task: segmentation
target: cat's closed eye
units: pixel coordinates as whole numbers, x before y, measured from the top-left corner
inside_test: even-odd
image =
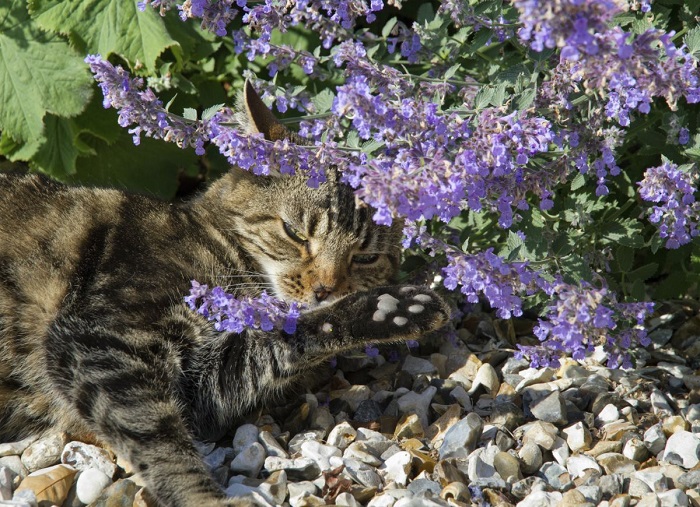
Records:
[[[308,242],[308,237],[302,233],[287,222],[283,220],[283,228],[286,234],[294,241],[301,244],[304,244]]]
[[[358,264],[372,264],[376,262],[379,258],[379,254],[355,254],[352,258],[352,262]]]

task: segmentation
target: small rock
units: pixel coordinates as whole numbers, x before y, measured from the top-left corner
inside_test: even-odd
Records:
[[[622,450],[622,443],[618,441],[608,441],[602,440],[595,444],[593,448],[585,453],[591,456],[596,457],[603,454],[612,452],[615,453],[620,453]]]
[[[639,463],[630,459],[619,453],[605,453],[598,456],[597,459],[598,463],[604,468],[607,474],[612,474],[616,473],[625,474],[633,473],[638,467]]]
[[[654,490],[643,481],[635,477],[631,477],[629,483],[628,489],[627,491],[629,495],[636,498],[640,498],[647,494],[652,492]]]
[[[547,422],[559,425],[567,423],[567,410],[565,402],[559,391],[553,391],[548,395],[530,404],[529,408],[535,418],[541,421]]]
[[[238,454],[244,450],[247,447],[259,441],[258,440],[259,431],[256,425],[250,424],[244,424],[237,428],[233,439],[232,446],[235,453]]]
[[[348,492],[343,492],[338,495],[335,500],[335,505],[342,507],[362,507],[360,503]]]
[[[249,477],[257,477],[260,472],[265,461],[266,455],[265,449],[260,443],[256,441],[245,447],[231,462],[230,469],[233,473],[246,475]]]
[[[459,385],[450,392],[450,396],[456,401],[468,412],[473,411],[473,403],[471,398],[467,392],[462,386]]]
[[[110,478],[113,478],[117,470],[117,466],[109,452],[99,447],[75,441],[66,444],[61,455],[61,462],[82,471],[92,468],[98,469]]]
[[[685,492],[679,489],[673,489],[657,493],[658,498],[662,507],[686,507],[689,505],[689,501],[688,497]]]
[[[383,481],[379,474],[375,471],[374,467],[367,465],[358,460],[348,458],[330,457],[330,463],[334,468],[342,465],[346,466],[344,472],[353,479],[357,483],[369,488],[377,488],[383,486]]]
[[[678,478],[678,482],[686,488],[691,489],[696,489],[700,488],[700,469],[696,469],[685,473]],[[0,477],[2,473],[0,469]],[[0,478],[0,484],[2,482]]]
[[[685,431],[679,431],[669,437],[664,450],[663,460],[675,464],[682,466],[687,469],[695,467],[700,461],[700,438],[692,433]]]
[[[668,480],[661,471],[645,470],[634,472],[633,477],[645,483],[649,488],[651,492],[657,492],[667,490]]]
[[[651,454],[655,456],[665,449],[667,439],[660,424],[657,424],[647,429],[644,434],[644,441],[645,445]]]
[[[132,507],[134,502],[135,497],[140,487],[132,481],[127,479],[122,479],[114,483],[103,491],[100,495],[89,507]]]
[[[309,480],[317,478],[320,475],[321,471],[317,463],[313,459],[303,457],[294,459],[289,459],[271,456],[265,459],[264,463],[264,467],[267,471],[272,472],[279,470],[284,470],[290,480]]]
[[[355,422],[363,423],[367,423],[379,420],[383,416],[383,411],[381,406],[378,402],[370,399],[360,402],[353,418]]]
[[[263,496],[270,499],[274,505],[281,505],[284,501],[287,495],[287,476],[285,471],[281,470],[271,474],[269,478],[259,485],[258,488]]]
[[[558,507],[596,507],[593,503],[588,501],[583,494],[583,493],[575,489],[567,491],[562,495],[562,500],[558,503]]]
[[[405,371],[415,377],[421,374],[433,374],[437,373],[437,368],[429,361],[415,356],[407,355],[401,370]]]
[[[635,461],[642,462],[646,460],[649,456],[649,452],[643,441],[637,438],[632,438],[626,442],[623,448],[622,454],[628,458]]]
[[[411,469],[411,455],[405,451],[400,451],[395,454],[385,461],[379,469],[380,473],[384,476],[386,482],[392,481],[399,485],[406,486]]]
[[[467,465],[467,471],[469,480],[471,486],[487,487],[499,489],[505,487],[505,482],[498,473],[494,466],[495,456],[501,452],[496,445],[490,445],[489,447],[477,449],[469,455]]]
[[[217,447],[211,452],[202,458],[204,462],[210,470],[213,470],[221,466],[222,466],[228,455],[227,451],[232,452],[232,450],[224,447]]]
[[[425,433],[426,437],[430,439],[433,445],[441,443],[444,438],[445,433],[458,421],[461,414],[461,409],[459,404],[451,404],[448,408],[435,422],[428,427]]]
[[[546,450],[550,450],[554,447],[558,434],[558,430],[553,424],[541,421],[536,421],[536,422],[529,424],[523,436],[523,444],[530,441],[535,443]]]
[[[495,397],[499,390],[500,384],[497,373],[492,365],[484,362],[478,370],[471,387],[468,392],[470,394],[474,394],[482,386],[488,394],[495,398]]]
[[[599,480],[598,484],[601,490],[602,496],[609,498],[622,492],[624,484],[624,477],[620,474],[613,474],[611,475],[603,475]]]
[[[356,459],[371,466],[375,466],[376,467],[381,465],[383,461],[370,452],[368,446],[363,442],[355,442],[346,448],[343,454],[344,458]]]
[[[21,459],[23,464],[29,472],[39,470],[60,463],[62,451],[68,442],[68,435],[65,433],[56,433],[40,439],[31,444],[23,453]]]
[[[398,422],[394,434],[394,439],[398,440],[415,437],[418,438],[422,438],[425,433],[424,428],[418,415],[414,414],[405,414]]]
[[[0,457],[9,456],[20,456],[27,448],[30,445],[37,440],[37,436],[32,436],[19,441],[12,442],[6,443],[0,443]]]
[[[357,432],[348,422],[344,421],[335,426],[328,435],[327,444],[331,446],[336,447],[342,450],[346,448],[349,444],[355,440]]]
[[[592,469],[602,473],[602,471],[596,460],[591,457],[584,455],[577,455],[569,457],[566,463],[566,467],[570,475],[575,478],[582,477],[585,473],[586,470]]]
[[[665,418],[662,423],[662,428],[665,434],[669,436],[679,431],[688,430],[690,426],[686,420],[680,415],[676,415],[674,416],[670,416]]]
[[[540,447],[531,441],[524,444],[519,451],[518,454],[522,462],[522,469],[525,474],[534,474],[539,470],[543,462],[543,456]]]
[[[472,412],[449,428],[445,434],[444,439],[439,448],[439,453],[440,459],[453,458],[467,458],[470,453],[475,449],[481,435],[483,428],[483,421],[477,414]]]
[[[298,452],[300,452],[301,446],[304,442],[309,441],[320,441],[322,437],[321,437],[319,429],[315,431],[311,431],[303,432],[297,434],[292,437],[287,446],[288,448],[288,452],[293,455]]]
[[[438,483],[432,480],[427,479],[417,478],[410,482],[407,487],[407,490],[413,493],[416,497],[439,496],[442,489]]]
[[[260,431],[258,438],[260,443],[264,447],[266,452],[268,456],[275,456],[279,457],[288,458],[289,455],[269,431]]]
[[[319,406],[313,411],[309,425],[310,429],[316,429],[323,430],[324,438],[335,424],[335,421],[327,406]]]
[[[650,396],[650,400],[654,413],[661,417],[665,417],[673,414],[675,412],[662,392],[657,389],[653,389]]]
[[[430,404],[438,388],[429,385],[420,395],[412,391],[398,399],[398,407],[399,411],[402,415],[409,414],[414,414],[418,416],[423,427],[426,428],[429,426],[428,413]]]
[[[0,467],[4,467],[8,469],[13,475],[13,479],[18,476],[22,479],[29,473],[26,468],[22,463],[20,456],[10,456],[0,457]]]
[[[0,469],[0,500],[10,500],[12,497],[12,490],[13,474],[8,467],[2,466]]]
[[[112,479],[99,468],[87,468],[79,475],[76,484],[76,496],[83,504],[88,505],[92,503],[101,495],[102,491],[112,483]]]
[[[495,469],[502,478],[507,482],[511,477],[517,480],[521,480],[522,476],[520,472],[520,464],[517,458],[516,458],[511,454],[507,452],[499,452],[495,455],[493,464]]]
[[[607,404],[596,417],[596,420],[600,422],[602,425],[616,421],[620,418],[620,413],[617,407],[613,404]]]
[[[569,447],[564,439],[557,437],[555,441],[554,445],[551,450],[553,456],[559,464],[564,465],[569,457],[570,453]]]
[[[563,497],[562,493],[558,492],[533,491],[515,506],[517,507],[557,507],[562,500]]]
[[[347,403],[350,409],[353,413],[356,412],[361,402],[369,399],[372,394],[371,389],[365,385],[354,385],[349,388],[339,392],[333,391],[330,393],[332,398],[338,398]]]
[[[538,475],[543,478],[550,486],[556,490],[562,491],[571,487],[572,483],[571,478],[567,470],[556,462],[545,462],[542,466]]]

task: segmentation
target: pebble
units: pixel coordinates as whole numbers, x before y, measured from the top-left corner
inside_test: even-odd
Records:
[[[531,412],[534,417],[541,421],[552,423],[556,425],[562,425],[567,423],[567,409],[564,399],[559,391],[554,391],[546,396],[536,401],[531,403],[529,407]]]
[[[239,454],[241,452],[247,447],[259,441],[258,440],[259,431],[256,425],[250,424],[245,424],[238,427],[235,433],[232,444],[233,450],[235,454]]]
[[[498,392],[500,387],[500,383],[497,372],[492,365],[488,363],[485,363],[480,366],[472,383],[472,385],[468,392],[470,395],[476,393],[479,388],[481,387],[494,398]]]
[[[517,458],[510,453],[501,451],[496,454],[493,461],[493,465],[496,470],[503,480],[508,481],[512,478],[516,480],[523,479],[520,470],[520,464]]]
[[[312,459],[303,457],[292,459],[270,456],[265,458],[264,465],[265,470],[272,472],[280,470],[284,470],[290,480],[307,480],[314,479],[320,475],[321,470],[316,462]]]
[[[402,368],[402,370],[415,377],[421,374],[433,374],[437,373],[437,368],[431,361],[414,356],[408,355],[405,359]]]
[[[379,471],[384,477],[386,482],[392,481],[400,485],[404,486],[407,484],[409,475],[411,470],[411,465],[412,457],[407,451],[400,451],[389,458],[380,466]]]
[[[643,440],[647,448],[652,455],[656,455],[663,451],[666,445],[667,439],[660,424],[657,424],[652,426],[645,431]]]
[[[398,403],[399,412],[403,415],[410,414],[414,414],[418,417],[424,429],[429,426],[428,413],[430,404],[438,388],[429,385],[420,395],[412,391],[399,398]]]
[[[522,471],[527,474],[534,474],[539,470],[543,462],[543,457],[541,449],[535,442],[526,442],[517,453],[522,462]]]
[[[19,441],[12,442],[6,443],[0,443],[0,457],[9,456],[20,455],[26,450],[28,446],[32,444],[37,438],[36,436],[32,436]]]
[[[468,478],[472,486],[496,488],[504,488],[506,484],[504,480],[495,469],[494,464],[495,456],[501,452],[495,444],[485,448],[478,448],[468,456],[467,470]]]
[[[439,448],[439,455],[440,459],[453,458],[467,458],[470,453],[475,449],[483,430],[484,424],[481,418],[477,414],[472,412],[449,428],[445,434],[443,441]]]
[[[600,472],[602,472],[601,468],[593,457],[583,455],[570,456],[566,461],[566,467],[570,475],[574,478],[583,477],[586,471],[591,469]]]
[[[679,465],[687,469],[695,467],[700,461],[700,437],[688,431],[678,431],[668,438],[664,451],[662,460]]]
[[[0,458],[0,467],[3,467],[10,471],[13,477],[13,482],[17,476],[20,479],[24,478],[28,473],[27,469],[23,464],[21,460],[20,456],[6,456]]]
[[[521,501],[517,503],[516,507],[559,507],[563,497],[562,493],[556,492],[535,491],[526,497]]]
[[[0,500],[10,500],[12,497],[12,484],[13,474],[8,467],[0,467]]]
[[[349,445],[342,454],[345,458],[357,459],[371,466],[375,466],[376,467],[382,464],[383,460],[371,453],[370,448],[365,442],[355,442]]]
[[[357,432],[348,422],[344,421],[334,427],[330,432],[327,438],[327,444],[342,450],[346,448],[351,443],[354,441],[357,435]]]
[[[91,468],[98,469],[111,479],[115,476],[117,469],[116,465],[111,454],[105,450],[99,447],[81,442],[74,441],[66,444],[61,455],[61,462],[79,470],[83,471]]]
[[[21,460],[23,465],[30,473],[56,464],[60,463],[62,453],[68,441],[68,435],[65,433],[56,433],[37,440],[27,447],[22,454]]]
[[[99,468],[85,468],[80,474],[76,482],[76,496],[83,504],[87,505],[93,503],[100,495],[105,488],[112,484],[112,479]]]
[[[321,471],[326,471],[334,468],[329,464],[329,459],[334,456],[338,457],[342,455],[342,451],[338,448],[315,441],[307,441],[301,444],[301,453],[302,457],[313,460]]]
[[[377,488],[382,486],[383,482],[381,477],[374,467],[372,467],[358,460],[348,458],[330,457],[330,462],[333,467],[337,467],[343,465],[345,468],[345,472],[356,482],[366,487],[373,488]],[[382,465],[382,466],[386,465],[386,462]],[[379,471],[381,473],[381,466]]]
[[[264,447],[265,451],[268,456],[275,456],[279,457],[288,458],[289,455],[269,431],[262,430],[258,435],[259,443]]]
[[[257,477],[263,466],[267,457],[265,449],[259,442],[253,442],[242,450],[230,463],[230,470],[236,474],[243,474],[249,477]]]

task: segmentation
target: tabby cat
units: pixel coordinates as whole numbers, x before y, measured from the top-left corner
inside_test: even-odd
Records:
[[[247,501],[227,498],[212,479],[193,445],[193,439],[216,439],[231,429],[238,417],[283,392],[331,356],[369,342],[392,342],[413,339],[442,325],[448,317],[445,303],[431,290],[410,286],[389,286],[399,263],[399,228],[373,224],[370,208],[357,206],[352,191],[333,176],[317,190],[307,187],[304,177],[258,177],[234,168],[201,195],[184,204],[175,205],[112,189],[68,187],[36,175],[0,175],[0,442],[58,429],[74,436],[93,435],[132,463],[159,501],[166,506],[248,505]],[[255,295],[265,288],[284,299],[305,302],[309,308],[300,316],[296,333],[247,331],[240,334],[216,332],[211,324],[182,303],[193,279],[212,285],[225,284],[236,293]],[[244,102],[249,130],[263,132],[268,139],[295,138],[272,115],[249,84],[245,86]]]

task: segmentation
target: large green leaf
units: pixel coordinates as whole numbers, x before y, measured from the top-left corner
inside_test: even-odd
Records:
[[[154,9],[138,10],[136,0],[30,0],[30,13],[39,26],[47,30],[65,34],[74,34],[85,43],[87,52],[100,54],[105,58],[112,53],[120,55],[136,67],[143,65],[150,71],[155,70],[157,57],[167,48],[178,44],[169,34],[163,21]]]
[[[33,26],[22,0],[10,0],[0,7],[0,105],[0,128],[15,141],[32,145],[30,152],[36,152],[36,146],[42,142],[44,135],[43,117],[48,112],[64,117],[71,117],[81,113],[92,94],[92,79],[81,55],[72,50],[66,42],[54,35],[42,33]]]

